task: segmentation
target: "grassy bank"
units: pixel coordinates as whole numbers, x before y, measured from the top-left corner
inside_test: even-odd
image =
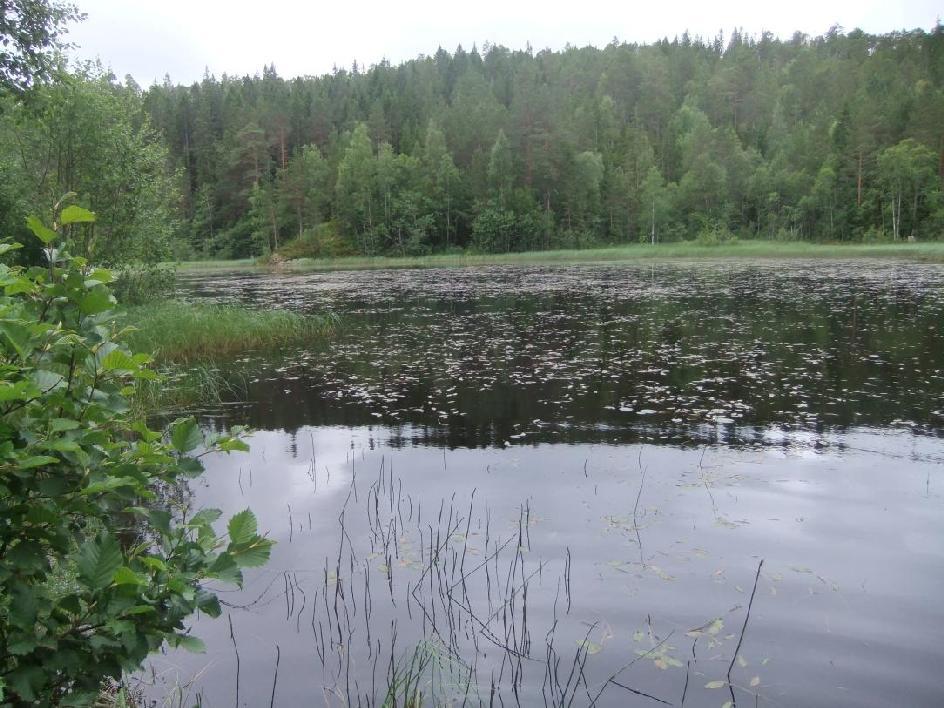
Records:
[[[256,310],[234,305],[217,305],[195,304],[176,301],[168,301],[130,308],[125,312],[126,323],[137,328],[127,338],[132,351],[152,352],[159,364],[189,364],[221,361],[251,351],[264,351],[301,343],[323,336],[333,329],[335,322],[331,316],[308,316],[284,310]]]
[[[382,256],[378,257],[350,257],[331,259],[300,259],[281,263],[278,268],[290,271],[349,270],[387,268],[430,268],[525,264],[571,264],[686,259],[719,259],[742,258],[774,259],[783,258],[882,258],[944,263],[944,242],[855,244],[759,241],[751,240],[711,246],[690,242],[663,244],[634,244],[590,249],[542,251],[502,254],[448,254],[413,257]],[[179,265],[185,271],[216,270],[252,270],[265,268],[251,260],[185,262]]]
[[[177,301],[163,301],[129,308],[124,313],[124,323],[135,328],[125,339],[133,351],[152,353],[163,374],[158,381],[138,381],[133,403],[148,415],[159,415],[203,405],[244,398],[247,386],[246,374],[233,359],[249,352],[271,352],[283,347],[310,343],[329,334],[337,326],[334,316],[308,316],[284,310],[255,310],[233,305],[194,304]]]

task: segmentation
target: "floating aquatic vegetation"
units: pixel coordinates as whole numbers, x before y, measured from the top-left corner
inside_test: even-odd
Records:
[[[849,425],[901,425],[917,431],[937,432],[944,389],[944,340],[935,325],[944,314],[944,271],[935,265],[801,262],[786,264],[744,264],[492,268],[321,273],[272,277],[243,274],[184,280],[187,296],[227,302],[266,303],[303,312],[337,311],[345,326],[331,342],[284,352],[282,357],[263,359],[250,396],[285,428],[315,422],[337,423],[379,421],[389,425],[422,424],[445,444],[521,445],[549,441],[712,441],[752,445],[769,428],[821,431]],[[287,397],[300,405],[269,407],[265,403]]]

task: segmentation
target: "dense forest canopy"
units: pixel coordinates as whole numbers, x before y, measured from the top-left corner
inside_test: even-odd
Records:
[[[121,85],[92,66],[73,74],[61,85],[42,87],[37,105],[0,114],[0,168],[15,178],[0,189],[13,214],[48,202],[49,195],[68,187],[100,214],[103,255],[234,257],[280,252],[286,255],[421,253],[459,248],[508,251],[614,243],[729,237],[832,240],[937,239],[944,233],[944,27],[876,36],[833,29],[822,37],[732,34],[709,42],[684,36],[647,45],[621,43],[556,51],[513,51],[500,46],[443,51],[394,66],[387,64],[285,80],[270,66],[256,77],[207,77],[190,87],[165,82],[142,92],[132,81]],[[117,251],[103,245],[121,237]]]

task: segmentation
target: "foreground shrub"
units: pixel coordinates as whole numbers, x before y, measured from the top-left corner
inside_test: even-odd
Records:
[[[289,260],[304,258],[333,258],[351,255],[350,249],[338,233],[337,224],[333,222],[326,222],[305,231],[302,235],[279,248],[277,253],[282,259]]]
[[[696,243],[701,246],[718,246],[733,243],[737,241],[737,237],[729,230],[727,226],[719,222],[711,222],[706,224],[701,228],[696,237]]]
[[[163,433],[153,431],[130,413],[128,397],[135,380],[154,379],[148,355],[131,353],[116,330],[110,271],[92,268],[81,258],[68,256],[68,244],[60,233],[31,218],[27,226],[43,242],[50,265],[25,269],[0,264],[0,512],[0,702],[80,705],[93,703],[103,680],[137,669],[148,653],[166,644],[199,649],[202,643],[185,631],[184,620],[198,608],[212,617],[221,614],[218,600],[204,585],[208,580],[241,583],[241,568],[265,563],[272,543],[257,534],[255,517],[247,510],[230,518],[224,537],[213,529],[221,512],[207,509],[192,515],[173,501],[172,488],[203,470],[194,450],[242,451],[246,444],[231,435],[205,440],[194,419],[178,419]],[[59,216],[66,231],[95,218],[90,212],[69,206]],[[18,244],[0,244],[0,254],[16,249]]]

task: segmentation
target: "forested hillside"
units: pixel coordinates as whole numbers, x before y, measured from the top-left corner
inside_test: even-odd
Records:
[[[683,37],[646,46],[613,42],[605,47],[533,52],[495,46],[438,53],[403,63],[286,80],[269,66],[260,77],[208,77],[193,86],[120,87],[89,73],[74,83],[111,111],[129,116],[120,127],[110,118],[104,127],[148,146],[148,151],[119,150],[114,164],[139,176],[141,186],[155,175],[157,155],[166,154],[170,169],[168,184],[146,190],[148,204],[122,216],[128,222],[155,209],[169,210],[152,242],[177,243],[176,253],[193,256],[234,257],[281,251],[287,255],[422,253],[460,248],[498,252],[638,241],[743,238],[834,240],[937,239],[944,233],[944,26],[931,30],[877,36],[836,30],[818,38],[733,35],[708,42]],[[102,187],[88,207],[106,211],[129,196],[117,180],[114,194]],[[31,142],[32,157],[51,155],[43,178],[64,169],[51,151]],[[75,109],[60,95],[56,117]],[[10,150],[8,114],[6,139],[0,130],[0,147]],[[76,183],[72,188],[91,197],[93,190]],[[80,154],[68,169],[82,170]]]

